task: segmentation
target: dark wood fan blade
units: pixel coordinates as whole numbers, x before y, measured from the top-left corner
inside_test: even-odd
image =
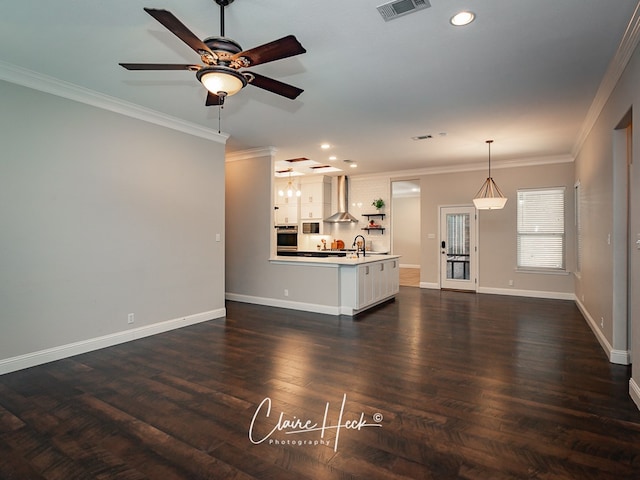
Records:
[[[200,55],[207,53],[213,56],[213,54],[207,45],[203,42],[194,34],[179,20],[169,11],[161,9],[145,8],[143,9],[152,16],[159,22],[179,38],[197,53]]]
[[[118,63],[123,67],[128,70],[182,70],[197,71],[202,67],[200,65],[190,64],[166,64],[144,63]]]
[[[233,56],[233,60],[243,58],[247,61],[245,65],[247,67],[265,63],[280,59],[290,57],[307,52],[294,35],[290,35],[257,47],[241,52]]]
[[[210,92],[208,92],[208,93],[205,104],[207,106],[219,106],[224,104],[224,98]]]
[[[274,79],[251,72],[247,76],[250,84],[285,97],[291,99],[297,98],[304,90],[287,84]]]

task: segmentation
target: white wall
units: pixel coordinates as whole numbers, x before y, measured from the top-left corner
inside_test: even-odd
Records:
[[[186,323],[224,315],[224,138],[212,141],[41,92],[0,81],[0,136],[2,151],[0,162],[0,215],[3,233],[0,237],[0,371],[6,371],[117,342]],[[128,313],[135,313],[135,323],[127,324]]]
[[[349,212],[358,219],[358,223],[338,224],[333,224],[331,236],[335,239],[342,239],[345,243],[346,247],[351,248],[356,236],[362,234],[371,250],[382,252],[389,252],[391,248],[390,225],[390,206],[391,200],[390,185],[387,177],[366,177],[348,176],[348,188]],[[376,213],[375,207],[372,205],[373,199],[382,198],[386,205],[381,211],[386,214],[385,219],[375,218],[376,222],[386,229],[383,233],[379,231],[363,231],[362,228],[366,226],[369,220],[362,215]],[[332,184],[332,213],[337,210],[337,191],[335,178]]]

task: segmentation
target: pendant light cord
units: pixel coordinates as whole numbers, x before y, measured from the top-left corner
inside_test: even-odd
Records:
[[[489,169],[489,178],[491,178],[491,143],[493,143],[493,140],[486,140],[487,145],[488,143],[489,151],[488,163]]]

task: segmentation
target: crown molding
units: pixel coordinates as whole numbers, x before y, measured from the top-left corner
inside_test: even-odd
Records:
[[[233,152],[226,154],[225,161],[229,162],[252,159],[262,157],[273,157],[277,151],[276,147],[270,146],[268,147],[256,148]]]
[[[577,157],[587,137],[591,131],[610,96],[621,77],[630,59],[640,40],[640,1],[639,1],[627,26],[617,50],[612,59],[598,89],[588,112],[586,116],[572,151],[573,156]]]
[[[61,80],[48,76],[4,62],[0,61],[0,79],[15,84],[82,103],[171,129],[219,143],[225,144],[230,135],[224,133],[220,134],[213,130],[143,107]]]
[[[418,169],[391,171],[369,174],[349,174],[350,177],[362,179],[379,178],[393,178],[394,180],[411,179],[417,176],[457,173],[486,170],[488,165],[483,162],[472,163],[456,165],[429,167]],[[574,157],[567,154],[565,155],[559,155],[539,157],[531,157],[497,162],[491,161],[491,170],[500,169],[524,167],[546,165],[564,163],[570,163],[574,161]]]

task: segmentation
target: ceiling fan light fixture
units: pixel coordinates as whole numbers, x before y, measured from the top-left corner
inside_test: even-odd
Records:
[[[476,209],[481,210],[488,210],[501,209],[505,206],[507,199],[503,194],[491,176],[491,144],[494,140],[487,140],[489,151],[489,173],[487,178],[475,196],[473,200]]]
[[[223,92],[230,96],[238,92],[247,85],[247,80],[242,74],[230,68],[219,66],[210,66],[200,69],[196,74],[198,79],[209,92],[216,94]]]

